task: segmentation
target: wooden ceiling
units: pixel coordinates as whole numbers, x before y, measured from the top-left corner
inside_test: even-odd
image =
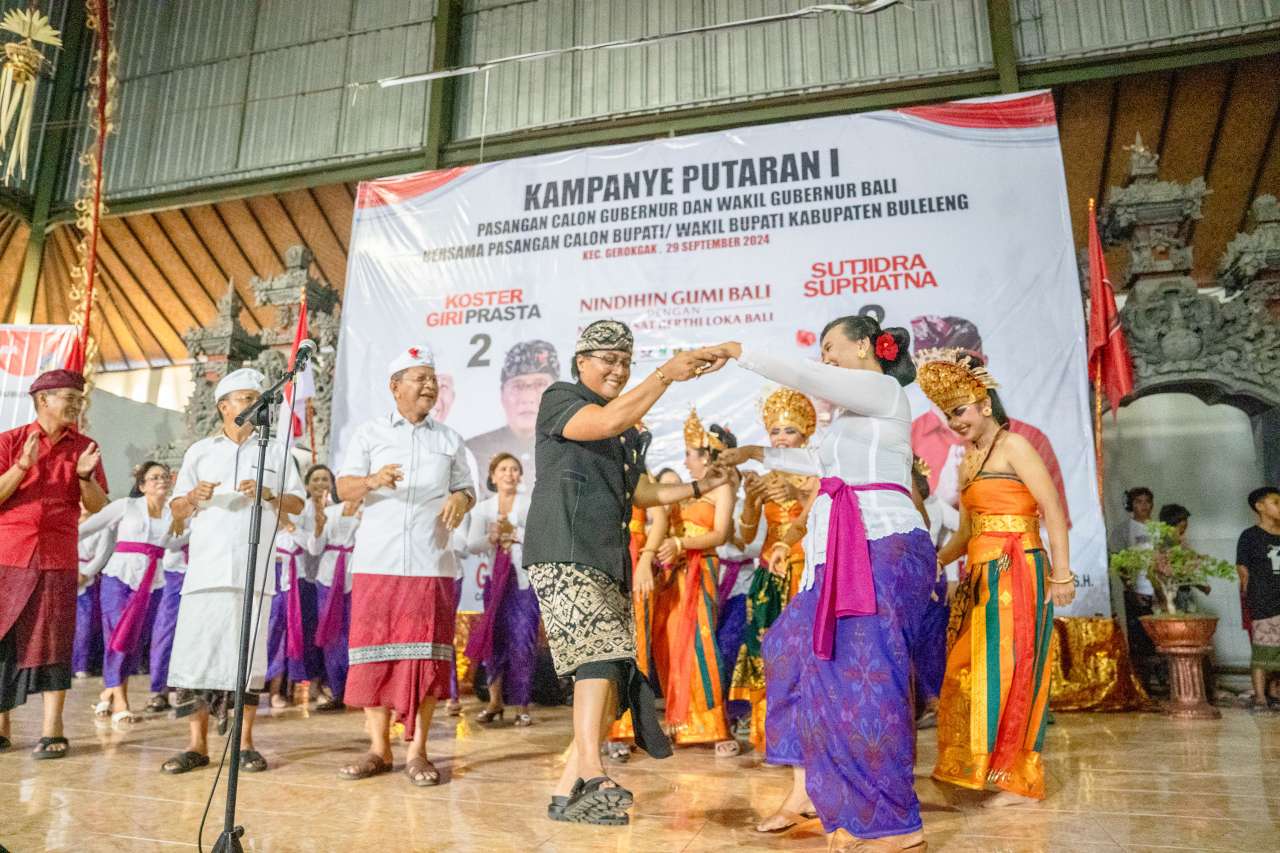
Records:
[[[340,183],[291,192],[106,219],[100,245],[100,301],[96,331],[101,369],[114,370],[185,363],[189,359],[181,336],[191,328],[209,323],[230,280],[248,306],[242,319],[251,332],[275,321],[271,310],[255,306],[249,279],[280,274],[288,246],[304,242],[316,256],[314,271],[341,291],[344,285],[355,186]],[[1148,147],[1160,153],[1160,178],[1182,182],[1204,174],[1211,191],[1194,231],[1195,277],[1204,285],[1212,284],[1218,260],[1230,239],[1247,225],[1248,206],[1259,194],[1280,194],[1280,56],[1077,84],[1055,90],[1076,247],[1086,245],[1088,198],[1105,199],[1107,188],[1120,185],[1128,172],[1128,146],[1139,131]],[[35,323],[64,323],[68,315],[67,295],[77,233],[74,226],[62,225],[48,236],[34,313]],[[15,293],[30,229],[14,215],[0,212],[0,302],[4,322],[13,322]],[[1113,281],[1121,281],[1127,260],[1122,249],[1109,252]]]

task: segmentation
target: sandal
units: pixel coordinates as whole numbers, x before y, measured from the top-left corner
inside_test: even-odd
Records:
[[[340,768],[338,772],[339,778],[349,781],[360,780],[390,772],[392,768],[391,762],[386,761],[379,755],[372,753],[366,753],[359,761]]]
[[[450,700],[446,706],[447,715],[453,717],[460,716],[462,711],[462,706],[460,701],[456,700]]]
[[[755,832],[762,834],[782,834],[801,824],[813,819],[814,815],[810,813],[795,812],[780,810],[756,825]],[[775,825],[768,825],[775,820],[783,821]]]
[[[240,754],[240,767],[245,772],[256,773],[265,772],[268,768],[268,764],[264,756],[256,750],[250,749],[248,750],[242,750]]]
[[[343,701],[339,699],[330,699],[317,705],[314,710],[319,713],[333,713],[345,711],[346,707]]]
[[[60,736],[56,737],[41,737],[38,742],[37,748],[32,752],[33,758],[37,760],[48,760],[65,758],[69,749],[69,742],[65,737]],[[63,749],[50,749],[54,746],[61,746]]]
[[[163,713],[169,711],[171,708],[168,698],[164,693],[159,693],[153,696],[145,708],[146,711],[152,713]]]
[[[476,715],[476,721],[481,724],[490,724],[496,721],[503,719],[505,714],[505,708],[493,709],[485,708]]]
[[[173,775],[186,773],[198,768],[207,766],[210,761],[208,755],[192,751],[186,751],[175,755],[162,764],[161,771]]]
[[[624,813],[634,802],[632,793],[606,776],[600,776],[584,781],[580,779],[575,783],[574,791],[563,803],[557,804],[555,797],[547,812],[554,819],[566,822],[602,825],[627,825],[630,817]],[[558,817],[551,812],[559,804]]]
[[[737,740],[724,740],[715,744],[715,755],[718,757],[734,757],[741,754],[741,746]]]
[[[526,713],[517,713],[514,718],[514,726],[519,727],[528,727],[532,725],[532,719],[530,714]]]
[[[92,706],[93,714],[96,720],[105,721],[109,720],[111,716],[111,704],[110,700],[100,700]]]
[[[110,720],[112,728],[119,729],[124,725],[138,722],[138,720],[129,709],[124,711],[116,712],[111,715]]]
[[[412,784],[418,787],[430,787],[440,784],[440,774],[436,767],[424,755],[408,759],[404,769],[404,773]]]
[[[631,751],[630,746],[626,743],[618,741],[609,741],[606,745],[606,755],[608,759],[617,763],[627,763],[631,756]]]

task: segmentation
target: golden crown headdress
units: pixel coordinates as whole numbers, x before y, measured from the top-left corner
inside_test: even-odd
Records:
[[[817,416],[815,407],[807,396],[790,388],[779,388],[767,396],[761,406],[761,412],[765,428],[770,430],[777,426],[792,426],[801,432],[807,440],[811,436],[816,428]]]
[[[684,433],[686,448],[696,450],[725,450],[725,445],[715,434],[705,430],[695,408],[691,408],[690,414],[684,423]]]
[[[943,412],[948,412],[960,406],[979,402],[988,398],[988,390],[998,387],[997,383],[980,361],[968,351],[960,348],[928,349],[916,353],[917,381],[925,395]]]

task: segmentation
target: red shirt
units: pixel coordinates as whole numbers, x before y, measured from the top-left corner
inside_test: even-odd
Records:
[[[0,433],[0,472],[7,471],[19,461],[28,434],[33,431],[40,434],[37,460],[14,493],[0,507],[0,566],[27,567],[36,555],[40,568],[48,570],[76,570],[78,563],[78,527],[81,508],[80,485],[76,469],[77,460],[93,440],[70,427],[53,443],[36,422]],[[108,489],[105,473],[100,462],[92,475],[104,492]]]

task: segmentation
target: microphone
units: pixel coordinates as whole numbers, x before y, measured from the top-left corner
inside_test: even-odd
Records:
[[[293,366],[295,370],[299,369],[309,360],[314,357],[318,350],[318,345],[313,339],[307,338],[300,343],[296,354]]]

